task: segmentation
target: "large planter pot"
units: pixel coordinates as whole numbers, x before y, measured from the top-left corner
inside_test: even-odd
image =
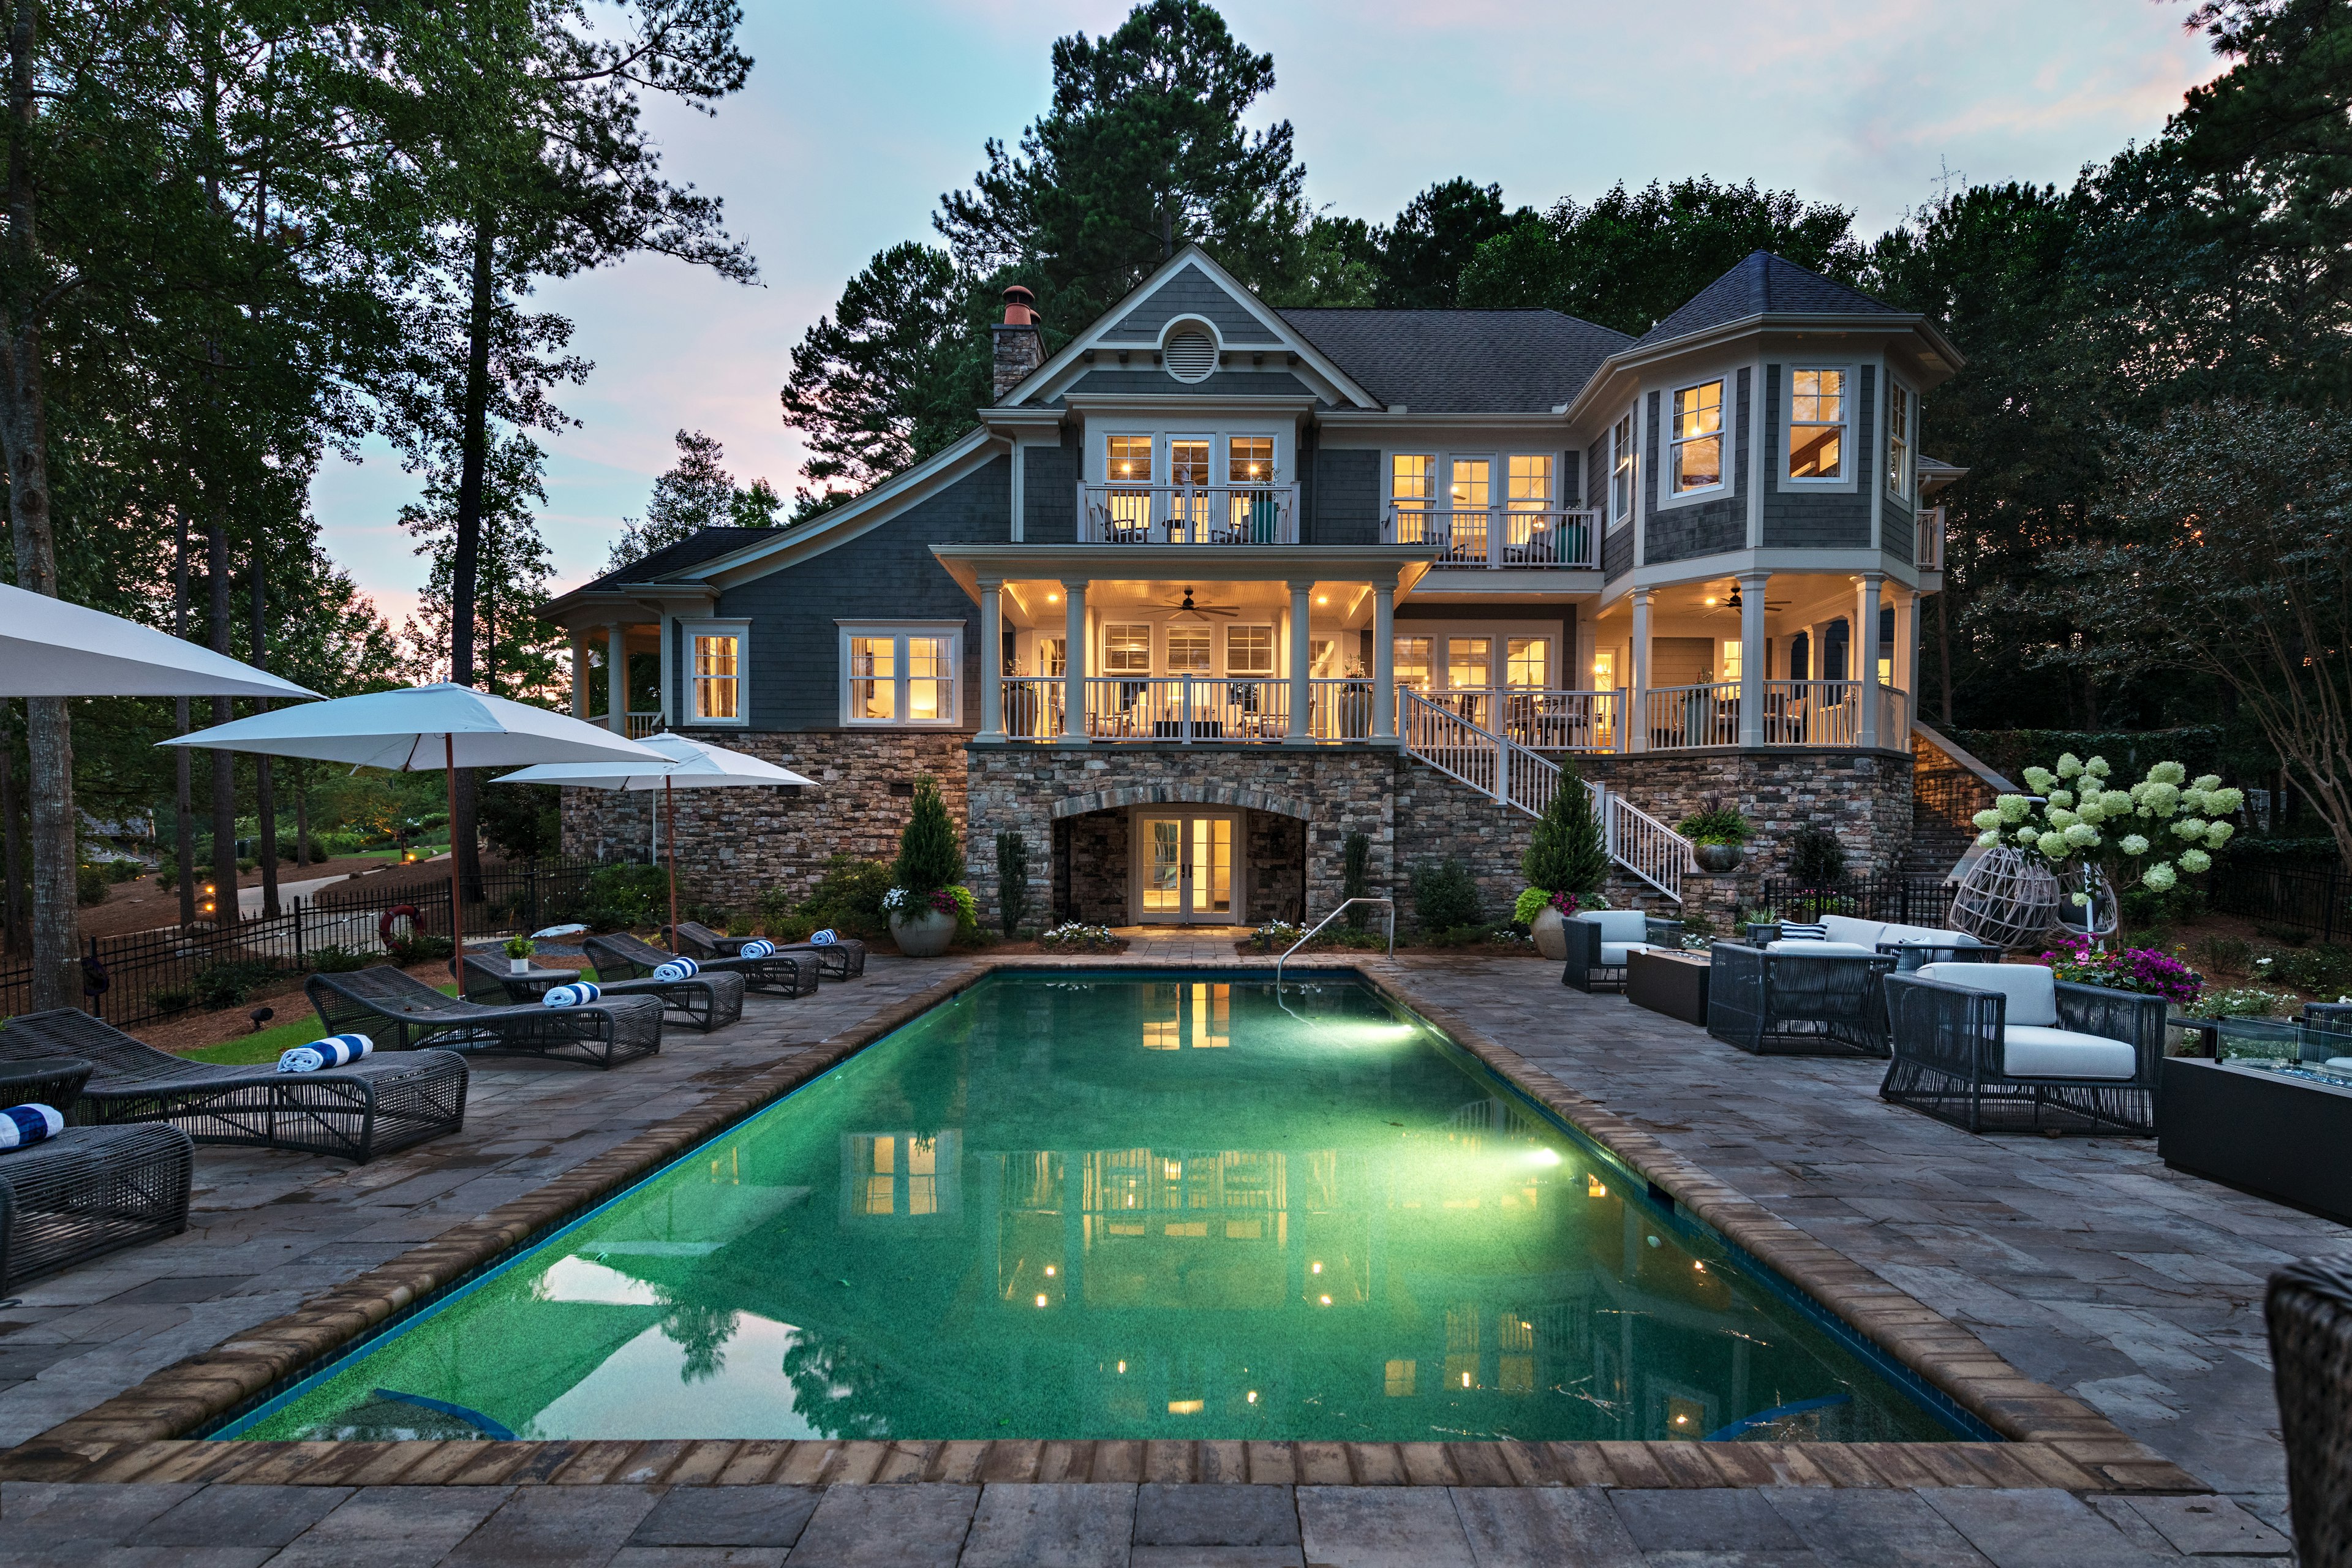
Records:
[[[1538,951],[1541,956],[1553,962],[1565,962],[1568,952],[1563,917],[1556,908],[1548,906],[1539,911],[1531,926],[1532,936]]]
[[[1693,846],[1693,857],[1700,870],[1712,873],[1725,873],[1736,870],[1741,860],[1741,847],[1738,845],[1700,843]]]
[[[948,950],[957,927],[957,917],[952,913],[927,910],[909,917],[894,913],[888,918],[891,933],[900,952],[907,956],[926,957],[940,955]]]

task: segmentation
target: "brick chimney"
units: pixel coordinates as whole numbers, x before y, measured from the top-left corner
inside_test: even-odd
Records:
[[[1009,391],[1044,363],[1045,354],[1033,291],[1015,284],[1003,289],[1005,307],[1003,323],[993,326],[992,392],[995,400],[1001,402]]]

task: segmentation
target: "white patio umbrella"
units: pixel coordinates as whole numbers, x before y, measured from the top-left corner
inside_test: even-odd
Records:
[[[331,700],[252,716],[160,743],[348,763],[398,771],[448,770],[448,794],[453,837],[450,871],[454,973],[463,953],[460,894],[455,849],[456,769],[539,763],[601,763],[606,766],[667,766],[668,759],[640,743],[571,717],[445,682]]]
[[[673,790],[677,789],[793,785],[816,787],[814,781],[754,756],[667,732],[646,737],[643,746],[662,755],[665,765],[657,769],[620,769],[593,763],[551,763],[531,766],[500,777],[493,783],[543,784],[619,791],[663,790],[665,834],[668,856],[670,928],[675,941],[677,915]]]
[[[139,623],[11,585],[0,584],[0,697],[138,696],[215,696],[310,699],[319,694],[246,664]]]

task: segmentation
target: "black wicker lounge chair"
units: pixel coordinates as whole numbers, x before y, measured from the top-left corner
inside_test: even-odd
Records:
[[[596,981],[604,996],[649,995],[660,998],[668,1015],[681,1017],[704,1033],[740,1021],[745,987],[742,975],[712,972],[677,982],[619,979]],[[520,1005],[495,961],[474,953],[465,959],[465,991],[467,1000],[493,1005]]]
[[[2265,1315],[2286,1462],[2289,1507],[2297,1560],[2307,1568],[2352,1568],[2352,1259],[2325,1256],[2294,1262],[2269,1278]]]
[[[1629,952],[1654,946],[1675,947],[1683,922],[1651,917],[1639,910],[1591,910],[1562,921],[1567,951],[1561,982],[1564,985],[1590,993],[1602,989],[1624,990]]]
[[[527,1005],[487,1006],[451,996],[396,968],[379,966],[351,973],[311,975],[305,988],[328,1030],[368,1032],[383,1047],[404,1052],[428,1047],[470,1054],[514,1054],[547,1057],[605,1068],[659,1051],[663,1004],[656,996],[629,996],[570,1007]]]
[[[805,952],[781,953],[762,958],[696,958],[700,970],[740,975],[750,989],[762,994],[793,997],[813,994],[819,988],[819,962]],[[586,937],[583,946],[600,975],[611,974],[621,978],[649,978],[656,967],[671,961],[674,955],[627,933]]]
[[[1774,952],[1719,940],[1711,944],[1706,1029],[1713,1037],[1754,1054],[1815,1054],[1885,1056],[1887,1047],[1883,978],[1896,970],[1898,960],[1893,953]]]
[[[2050,970],[2035,965],[1947,964],[1884,978],[1893,1058],[1881,1089],[1882,1098],[1975,1131],[2047,1129],[2152,1133],[2158,1075],[2166,1044],[2165,1001],[2158,997],[2053,980]]]
[[[194,1062],[154,1048],[83,1012],[63,1008],[17,1016],[0,1030],[0,1061],[68,1055],[95,1063],[95,1070],[70,1109],[60,1107],[74,1126],[105,1126],[167,1121],[201,1143],[246,1144],[335,1155],[360,1162],[459,1130],[463,1123],[468,1076],[465,1062],[444,1052],[394,1058],[372,1056],[348,1066],[305,1074],[278,1073],[271,1064],[236,1066]]]
[[[71,1127],[40,1143],[0,1152],[0,1292],[9,1292],[31,1279],[122,1247],[178,1234],[186,1228],[194,1158],[192,1139],[178,1127],[152,1122],[121,1127]]]
[[[862,976],[866,968],[867,950],[864,942],[843,937],[833,943],[797,942],[774,944],[779,954],[817,957],[823,978],[838,980]],[[705,958],[730,958],[739,956],[742,946],[754,938],[727,936],[698,921],[681,921],[671,934],[680,949],[702,962]]]

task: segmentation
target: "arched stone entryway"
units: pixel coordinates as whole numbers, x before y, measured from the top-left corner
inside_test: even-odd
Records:
[[[1231,912],[1221,917],[1204,913],[1195,917],[1203,922],[1255,925],[1273,920],[1298,921],[1306,902],[1308,826],[1304,816],[1224,801],[1181,796],[1131,802],[1053,816],[1052,873],[1055,907],[1069,918],[1087,923],[1122,926],[1160,918],[1139,905],[1151,823],[1172,816],[1188,825],[1197,815],[1181,808],[1203,806],[1229,824],[1232,866]]]
[[[1313,812],[1305,799],[1209,780],[1174,780],[1101,788],[1066,796],[1052,803],[1051,815],[1055,819],[1139,805],[1190,805],[1233,807],[1312,821]]]

